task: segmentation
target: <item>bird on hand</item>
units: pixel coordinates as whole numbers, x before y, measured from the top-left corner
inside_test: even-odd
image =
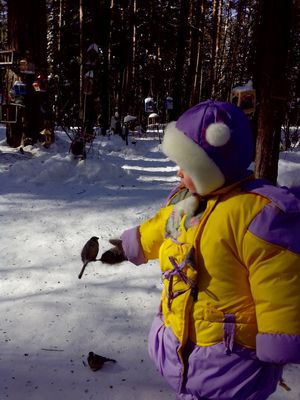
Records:
[[[110,239],[109,241],[114,247],[111,248],[103,253],[99,260],[103,262],[103,263],[112,264],[110,265],[120,263],[126,260],[127,260],[127,258],[124,252],[122,245],[122,240],[120,239]]]
[[[92,261],[96,261],[96,258],[98,254],[99,248],[98,237],[94,236],[89,240],[87,242],[84,246],[81,252],[81,257],[83,264],[83,266],[78,276],[80,280],[88,263]]]
[[[97,370],[101,369],[105,362],[111,362],[116,363],[116,360],[104,357],[93,352],[89,352],[87,359],[89,366],[93,371],[97,371]]]

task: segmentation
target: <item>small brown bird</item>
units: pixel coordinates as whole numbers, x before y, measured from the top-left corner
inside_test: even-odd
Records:
[[[93,371],[97,371],[97,370],[101,369],[105,362],[111,362],[116,363],[116,360],[104,357],[94,353],[95,352],[89,352],[87,359],[89,366]]]
[[[120,263],[126,260],[127,260],[127,258],[124,253],[124,251],[122,245],[122,240],[118,239],[110,239],[109,241],[114,247],[111,248],[103,253],[100,259],[103,263],[112,264]]]
[[[78,276],[80,280],[84,272],[85,268],[88,263],[92,261],[96,261],[96,258],[98,254],[99,248],[98,237],[94,236],[89,240],[88,240],[86,244],[84,246],[81,252],[81,258],[83,263],[84,263],[82,268]]]

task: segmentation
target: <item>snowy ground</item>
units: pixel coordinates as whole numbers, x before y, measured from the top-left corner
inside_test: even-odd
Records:
[[[87,399],[116,400],[161,400],[174,399],[174,394],[164,382],[147,356],[147,338],[148,330],[159,303],[161,287],[160,273],[156,262],[137,267],[127,262],[121,265],[109,266],[97,262],[89,264],[82,279],[78,281],[78,274],[81,268],[80,252],[85,242],[93,235],[99,236],[100,254],[109,247],[108,239],[119,235],[124,229],[136,225],[154,213],[175,183],[175,167],[161,154],[157,138],[137,138],[135,145],[130,139],[128,147],[119,137],[97,137],[85,161],[75,160],[69,153],[69,138],[63,133],[58,133],[56,143],[47,150],[40,146],[26,147],[24,154],[6,146],[4,129],[0,127],[0,215],[1,231],[0,248],[1,254],[0,277],[1,281],[0,304],[1,321],[0,326],[0,400],[83,400]],[[299,168],[300,152],[282,153],[279,177],[280,184],[293,185],[300,184]],[[299,366],[291,366],[286,369],[285,380],[292,389],[289,393],[281,388],[271,398],[275,400],[300,399]],[[106,364],[102,370],[93,373],[86,365],[87,354],[90,350],[117,360],[117,364]]]

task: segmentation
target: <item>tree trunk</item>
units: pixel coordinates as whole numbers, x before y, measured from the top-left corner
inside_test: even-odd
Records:
[[[238,3],[235,11],[236,15],[234,19],[234,23],[230,39],[230,46],[228,54],[227,64],[226,71],[226,83],[224,86],[224,93],[226,93],[226,98],[229,98],[232,89],[233,83],[237,81],[238,77],[238,60],[243,50],[240,43],[240,38],[242,30],[241,24],[244,24],[245,16],[245,9],[247,0],[240,0]],[[233,12],[229,9],[229,15]]]
[[[291,23],[292,0],[288,0],[284,2],[280,0],[262,0],[260,13],[261,17],[258,37],[259,39],[257,50],[257,68],[255,86],[257,90],[258,103],[256,152],[255,167],[255,175],[259,178],[265,178],[276,184],[278,170],[279,148],[281,130],[281,126],[284,119],[286,102],[288,97],[288,81],[285,68],[287,63],[288,47]]]
[[[129,0],[128,9],[127,21],[128,43],[128,51],[126,61],[126,67],[124,73],[123,97],[124,99],[123,110],[126,113],[133,113],[132,107],[133,107],[134,100],[133,93],[134,95],[133,81],[135,73],[135,68],[134,70],[135,62],[135,57],[136,35],[135,19],[136,7],[136,0]]]
[[[177,43],[176,64],[174,82],[174,93],[173,97],[174,101],[173,117],[176,119],[183,111],[183,95],[182,97],[183,89],[183,76],[185,57],[185,48],[187,37],[188,30],[187,28],[189,5],[190,1],[186,0],[181,0],[180,4],[180,15],[178,31],[177,38]]]
[[[110,81],[108,65],[109,49],[109,43],[110,35],[109,31],[110,23],[110,0],[100,0],[102,18],[101,25],[102,26],[101,33],[100,42],[103,52],[103,70],[101,79],[102,81],[102,93],[101,97],[102,117],[102,134],[106,134],[105,133],[109,126],[109,79]]]
[[[109,43],[110,39],[110,14],[111,0],[96,0],[88,3],[89,8],[92,16],[93,24],[92,30],[93,34],[93,39],[100,48],[102,52],[101,57],[101,63],[97,62],[97,67],[94,72],[94,84],[93,95],[90,103],[93,108],[93,113],[97,113],[99,122],[101,126],[101,133],[104,135],[109,126],[109,110],[110,106],[109,89],[110,76],[109,75],[109,58],[110,56],[109,51],[110,47]]]
[[[189,70],[187,86],[190,90],[189,107],[193,106],[198,101],[199,97],[199,78],[198,74],[200,73],[202,56],[201,55],[203,43],[203,34],[202,27],[201,23],[202,15],[203,0],[196,0],[194,8],[193,7],[193,2],[191,6],[190,17],[193,24],[191,28],[191,36],[190,57]],[[195,17],[194,22],[192,18],[195,11]]]
[[[220,42],[221,44],[220,34],[221,30],[222,16],[222,12],[223,0],[214,0],[213,7],[213,22],[212,45],[212,51],[211,60],[210,75],[211,97],[216,99],[217,93],[216,94],[217,87],[217,72],[219,60]]]
[[[81,127],[84,122],[85,116],[85,111],[84,109],[86,104],[83,103],[85,103],[83,90],[83,54],[84,50],[83,45],[84,41],[83,28],[83,21],[84,17],[83,4],[83,0],[79,0],[79,118],[81,125]]]

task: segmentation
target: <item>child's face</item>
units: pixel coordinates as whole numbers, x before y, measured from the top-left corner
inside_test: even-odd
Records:
[[[180,178],[181,184],[185,186],[191,193],[196,193],[196,189],[190,177],[186,174],[184,170],[180,169],[177,172],[177,176]]]

